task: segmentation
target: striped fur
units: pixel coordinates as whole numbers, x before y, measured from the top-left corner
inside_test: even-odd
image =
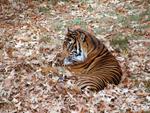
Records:
[[[79,78],[77,82],[77,84],[81,89],[86,87],[92,90],[97,91],[104,89],[104,87],[106,87],[108,83],[118,85],[121,79],[122,73],[121,69],[118,62],[115,58],[108,50],[101,41],[96,38],[96,37],[89,33],[81,29],[77,29],[73,30],[68,29],[68,32],[64,41],[63,48],[64,51],[66,56],[65,55],[64,62],[64,67],[75,74]]]

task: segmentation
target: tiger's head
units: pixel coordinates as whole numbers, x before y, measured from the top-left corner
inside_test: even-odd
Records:
[[[84,62],[87,59],[88,55],[88,53],[95,47],[91,44],[91,40],[93,42],[94,39],[97,39],[89,33],[83,30],[78,28],[78,29],[73,30],[68,28],[68,31],[65,38],[63,45],[63,49],[66,54],[66,56],[64,60],[64,65],[73,65]]]

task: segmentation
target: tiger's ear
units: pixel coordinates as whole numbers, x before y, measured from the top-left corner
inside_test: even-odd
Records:
[[[73,32],[73,30],[68,27],[67,31],[68,29],[68,33],[72,34]]]
[[[85,42],[86,37],[84,33],[81,33],[81,37],[80,35],[82,42]]]

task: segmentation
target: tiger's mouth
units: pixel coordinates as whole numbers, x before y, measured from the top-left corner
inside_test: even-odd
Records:
[[[85,54],[86,53],[81,50],[80,52],[76,51],[72,52],[72,54],[71,54],[67,57],[64,59],[64,65],[71,65],[79,63],[84,62],[87,57],[87,55]]]

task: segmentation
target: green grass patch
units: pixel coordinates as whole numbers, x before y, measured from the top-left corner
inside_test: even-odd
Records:
[[[64,2],[69,2],[69,0],[60,0]]]
[[[141,33],[137,33],[139,32],[136,33],[128,34],[127,37],[128,40],[133,40],[144,39],[144,38]]]
[[[140,21],[141,19],[140,15],[138,14],[133,14],[129,16],[130,20],[133,21]]]
[[[147,92],[150,92],[150,80],[147,80],[143,81],[145,87]]]
[[[107,28],[97,27],[95,28],[94,29],[95,34],[99,34],[104,35],[107,33],[108,33],[108,29]]]
[[[62,29],[66,26],[66,22],[65,24],[64,20],[60,19],[55,19],[57,20],[53,20],[51,24],[52,28],[56,31],[59,31],[57,32],[64,30]]]
[[[143,111],[143,113],[150,113],[150,110],[146,111]]]
[[[76,18],[73,20],[73,24],[78,25],[80,25],[82,22],[81,18]]]
[[[150,45],[148,48],[148,51],[150,51]]]
[[[39,7],[39,12],[42,13],[47,13],[49,10],[49,8],[47,7]]]
[[[75,18],[75,19],[67,22],[67,26],[71,26],[78,25],[82,27],[83,29],[87,29],[87,23],[80,18]]]
[[[116,34],[118,35],[111,40],[111,44],[115,49],[119,49],[120,51],[120,49],[124,51],[128,50],[128,39],[122,35],[120,34]]]
[[[144,25],[141,25],[141,28],[144,29],[150,28],[150,25],[148,24]]]
[[[48,43],[51,43],[51,38],[48,36],[43,36],[42,38],[41,36],[41,41]]]
[[[130,26],[130,22],[128,18],[127,17],[123,15],[117,14],[117,22],[120,23],[121,23],[121,25],[125,27],[129,27]]]
[[[80,3],[93,3],[95,1],[91,0],[79,0]]]
[[[54,45],[61,45],[62,41],[62,40],[55,39],[50,37],[51,36],[43,36],[43,38],[42,36],[40,40],[46,43]]]
[[[63,23],[61,22],[57,22],[53,25],[56,32],[57,31],[61,31],[62,27],[63,27]]]
[[[90,4],[87,9],[90,13],[91,12],[94,10]]]

